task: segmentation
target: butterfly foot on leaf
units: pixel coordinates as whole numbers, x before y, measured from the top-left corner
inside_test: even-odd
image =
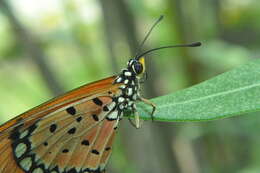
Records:
[[[154,122],[154,114],[156,110],[156,105],[152,102],[147,99],[141,97],[140,100],[146,104],[150,105],[151,107],[152,105],[152,111],[150,115],[151,115],[152,122],[153,120]]]

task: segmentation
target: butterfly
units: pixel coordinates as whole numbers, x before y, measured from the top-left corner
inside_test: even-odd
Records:
[[[44,103],[22,114],[0,126],[0,172],[3,173],[104,173],[107,162],[112,151],[112,146],[119,122],[123,117],[125,111],[130,110],[135,116],[135,125],[139,128],[139,116],[136,110],[136,104],[139,100],[149,104],[153,107],[152,116],[155,110],[155,105],[141,96],[140,91],[140,82],[143,74],[145,74],[145,60],[144,55],[153,51],[160,49],[174,47],[191,47],[200,46],[199,42],[183,45],[158,47],[137,55],[128,61],[126,68],[121,71],[118,75],[106,78],[80,87]],[[152,29],[162,18],[161,16],[147,34],[142,44],[146,40]]]

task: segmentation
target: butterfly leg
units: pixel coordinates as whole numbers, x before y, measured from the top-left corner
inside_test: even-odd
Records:
[[[140,127],[140,119],[139,114],[135,109],[134,113],[135,123],[136,128],[139,129]]]
[[[132,125],[137,129],[139,129],[140,128],[142,123],[141,122],[139,114],[136,109],[135,105],[133,105],[134,120],[133,122],[133,119],[129,118],[127,119],[130,121],[131,125]]]
[[[137,110],[136,109],[135,105],[133,105],[133,106],[132,110],[133,108],[134,117],[134,121],[130,118],[128,118],[128,119],[133,126],[138,129],[139,129],[142,123],[141,123],[139,114]],[[152,108],[151,118],[153,122],[154,120],[154,113],[156,109],[156,105],[147,99],[140,97],[140,101],[144,102],[144,103],[149,105],[152,106],[153,110]]]
[[[150,105],[151,107],[152,105],[153,110],[152,108],[151,118],[153,122],[154,120],[154,113],[156,109],[156,105],[152,102],[147,99],[141,97],[140,100],[146,104]]]
[[[139,116],[138,112],[135,110],[134,113],[134,120],[130,118],[128,118],[128,119],[132,126],[133,126],[137,129],[139,129],[141,127],[141,123],[142,124],[140,119]]]

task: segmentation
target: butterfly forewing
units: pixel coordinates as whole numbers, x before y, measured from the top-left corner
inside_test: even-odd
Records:
[[[13,129],[23,123],[23,127],[31,125],[33,123],[39,119],[46,116],[63,107],[72,103],[84,99],[82,98],[93,97],[98,96],[103,94],[107,94],[107,92],[113,92],[113,93],[117,92],[119,84],[113,84],[116,77],[114,76],[102,80],[85,85],[79,88],[73,90],[63,95],[49,101],[30,110],[12,119],[6,123],[0,126],[0,140],[5,137],[9,135],[9,134]]]
[[[115,77],[111,77],[82,87],[48,102],[29,111],[12,120],[0,127],[0,147],[1,155],[0,159],[1,163],[0,168],[0,173],[25,173],[58,172],[104,172],[104,163],[106,163],[109,153],[107,146],[111,147],[112,141],[118,121],[105,118],[116,113],[113,97],[118,94],[120,84],[113,84]]]

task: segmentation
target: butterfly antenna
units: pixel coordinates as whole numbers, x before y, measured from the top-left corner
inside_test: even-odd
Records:
[[[137,52],[135,56],[136,57],[137,57],[141,50],[144,44],[149,36],[156,25],[163,19],[163,15],[161,15],[152,26],[150,29],[147,33],[145,37],[141,43]]]
[[[154,48],[146,51],[141,54],[136,56],[136,59],[138,59],[151,52],[156,51],[162,49],[168,48],[181,47],[196,47],[201,46],[201,42],[193,42],[195,43],[187,44],[175,45],[165,46]]]

